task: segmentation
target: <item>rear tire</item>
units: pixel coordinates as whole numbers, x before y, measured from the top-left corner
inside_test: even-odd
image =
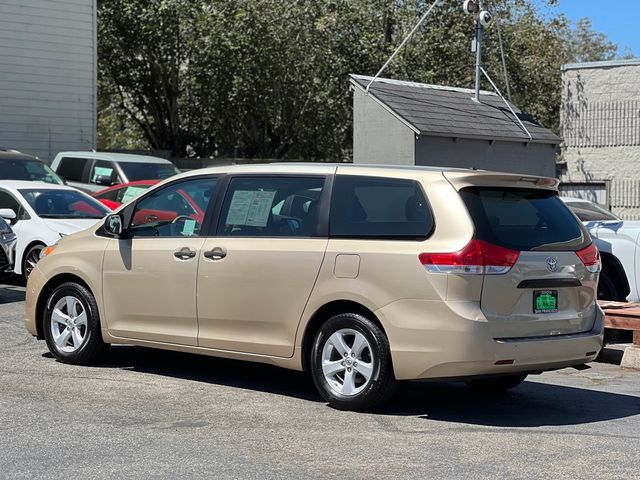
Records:
[[[468,382],[468,385],[475,390],[491,393],[502,392],[509,390],[518,386],[527,378],[527,374],[515,374],[513,375],[506,375],[480,379],[475,379]]]
[[[380,405],[390,399],[395,392],[397,386],[392,366],[389,344],[387,337],[377,325],[363,316],[351,313],[335,315],[322,325],[315,337],[310,360],[311,375],[320,394],[332,407],[342,410],[362,411]]]
[[[619,294],[618,289],[615,284],[606,272],[607,271],[602,271],[600,275],[598,284],[597,289],[597,296],[598,300],[617,301],[625,301],[620,299],[621,295]]]
[[[43,324],[46,343],[50,351],[57,360],[66,363],[80,365],[86,365],[95,362],[109,348],[102,339],[98,309],[95,299],[91,292],[84,286],[73,282],[67,282],[54,289],[47,300]]]

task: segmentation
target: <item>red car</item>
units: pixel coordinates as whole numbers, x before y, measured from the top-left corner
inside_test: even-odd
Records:
[[[92,196],[111,209],[119,208],[122,204],[134,199],[150,187],[158,183],[161,180],[144,180],[123,184],[119,184],[105,189],[92,194]]]
[[[172,201],[171,205],[158,205],[153,208],[137,210],[136,217],[142,216],[147,220],[138,222],[134,217],[134,223],[146,223],[151,216],[159,222],[170,221],[180,216],[185,216],[195,219],[201,224],[204,218],[204,212],[198,203],[190,194],[179,188],[177,195],[170,197]],[[113,210],[141,195],[145,190],[160,182],[160,180],[145,180],[116,185],[100,191],[93,194],[94,197],[106,206]]]

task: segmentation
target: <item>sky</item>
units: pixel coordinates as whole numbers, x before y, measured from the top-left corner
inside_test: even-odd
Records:
[[[635,0],[559,0],[559,6],[553,7],[553,11],[565,14],[570,20],[575,21],[584,17],[590,17],[594,30],[605,34],[611,40],[618,45],[620,56],[630,50],[636,57],[640,57],[640,30],[638,26],[640,14],[638,10],[639,2]],[[545,2],[536,0],[540,5]]]

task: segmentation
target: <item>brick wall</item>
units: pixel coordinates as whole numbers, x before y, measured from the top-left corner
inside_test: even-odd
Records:
[[[587,64],[565,66],[562,76],[563,88],[561,116],[561,124],[563,143],[561,147],[563,161],[567,164],[567,171],[561,176],[561,180],[574,182],[611,180],[610,202],[614,212],[628,219],[640,219],[640,59],[613,62],[598,62]]]

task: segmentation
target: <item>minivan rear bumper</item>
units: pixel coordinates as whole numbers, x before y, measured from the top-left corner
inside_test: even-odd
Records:
[[[465,378],[506,373],[533,372],[557,369],[582,364],[594,360],[603,345],[604,314],[598,305],[594,305],[596,312],[593,328],[587,332],[542,337],[497,339],[491,336],[489,323],[482,313],[477,302],[454,302],[411,300],[401,300],[388,305],[375,312],[385,328],[390,343],[395,376],[398,380],[447,378]]]

